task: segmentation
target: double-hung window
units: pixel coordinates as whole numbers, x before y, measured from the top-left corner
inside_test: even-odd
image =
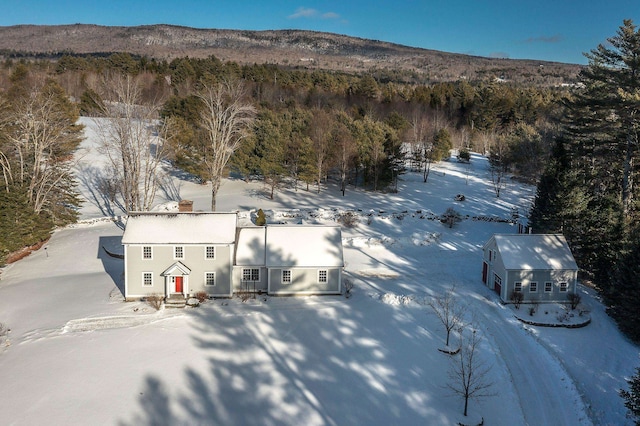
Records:
[[[292,271],[290,270],[282,270],[281,281],[285,284],[290,284],[292,280]]]
[[[522,292],[522,283],[520,282],[515,282],[514,285],[514,292]]]
[[[175,246],[174,249],[174,259],[184,259],[184,247],[182,246]]]
[[[318,282],[321,283],[327,283],[328,281],[328,271],[326,270],[319,270],[318,273]]]
[[[559,285],[559,291],[562,292],[567,292],[568,288],[568,284],[565,282],[561,282]]]
[[[150,246],[143,246],[142,251],[142,255],[143,259],[152,259],[152,247]]]
[[[544,286],[544,290],[547,294],[548,293],[552,292],[553,285],[552,282],[545,282]]]
[[[536,282],[531,282],[529,285],[529,292],[534,293],[538,291],[538,283]]]
[[[215,280],[216,273],[214,272],[205,272],[205,286],[215,286],[216,278]]]
[[[145,286],[153,286],[153,274],[150,272],[143,272],[143,280],[142,285]]]
[[[260,281],[260,270],[257,268],[253,268],[249,269],[243,269],[242,272],[242,280],[245,281]]]
[[[208,259],[215,259],[215,246],[206,246],[205,251],[205,258]]]

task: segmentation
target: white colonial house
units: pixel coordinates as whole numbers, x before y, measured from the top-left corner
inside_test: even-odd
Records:
[[[531,302],[567,302],[568,293],[576,293],[578,267],[564,236],[555,234],[496,234],[491,237],[483,248],[482,282],[497,293],[503,302],[510,302],[514,292],[520,292],[524,303]]]
[[[341,229],[337,226],[303,225],[277,225],[238,227],[236,213],[190,212],[141,212],[129,214],[122,240],[124,251],[125,298],[130,301],[157,294],[173,298],[186,298],[204,290],[210,296],[231,297],[235,291],[264,293],[276,295],[317,294],[341,294],[343,255]]]

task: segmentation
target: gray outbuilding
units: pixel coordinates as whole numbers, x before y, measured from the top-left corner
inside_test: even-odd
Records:
[[[521,292],[523,303],[544,302],[567,302],[568,294],[576,292],[578,267],[564,236],[557,234],[496,234],[491,237],[483,247],[482,282],[496,292],[504,303],[513,300],[513,292]]]

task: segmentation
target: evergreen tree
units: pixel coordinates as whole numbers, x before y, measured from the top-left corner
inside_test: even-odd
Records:
[[[564,232],[584,277],[590,279],[603,293],[622,329],[632,334],[637,334],[636,312],[638,304],[633,301],[634,282],[640,278],[640,271],[629,265],[637,249],[633,229],[634,223],[638,218],[637,204],[634,200],[637,187],[634,181],[640,156],[638,137],[640,126],[640,34],[630,20],[625,20],[615,37],[610,38],[607,45],[601,45],[587,54],[589,65],[580,75],[583,85],[566,104],[564,139],[557,143],[550,162],[540,182],[531,219],[535,232]]]
[[[260,113],[254,127],[254,135],[256,142],[256,149],[259,159],[259,168],[265,182],[269,188],[270,198],[273,199],[276,188],[278,188],[286,172],[285,165],[285,153],[283,140],[286,133],[283,129],[280,121],[275,113],[265,110]]]
[[[622,257],[619,263],[616,276],[611,288],[609,300],[612,302],[610,313],[617,321],[622,331],[635,341],[640,343],[640,280],[637,278],[640,277],[640,227],[636,227],[633,237],[626,252]],[[640,397],[637,393],[636,398]],[[640,386],[639,382],[636,386]]]
[[[632,378],[627,380],[627,382],[629,385],[629,391],[624,390],[620,390],[620,395],[625,401],[625,405],[629,411],[629,413],[635,420],[636,426],[640,426],[640,368],[636,368],[636,373]]]
[[[589,59],[589,66],[581,73],[581,80],[585,87],[568,105],[568,129],[573,139],[574,147],[581,159],[581,165],[590,176],[598,191],[610,191],[616,194],[620,199],[625,218],[629,220],[633,214],[633,198],[636,188],[634,180],[640,158],[638,135],[640,130],[640,33],[631,20],[625,20],[615,36],[608,39],[608,45],[602,44],[585,56]]]
[[[562,233],[568,227],[574,224],[586,209],[589,198],[582,187],[576,181],[576,174],[571,168],[570,160],[566,148],[566,141],[562,138],[557,138],[549,160],[539,181],[533,207],[528,220],[534,233]]]

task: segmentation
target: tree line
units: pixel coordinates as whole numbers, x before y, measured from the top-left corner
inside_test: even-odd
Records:
[[[108,192],[121,196],[124,211],[149,208],[158,183],[154,173],[159,170],[159,162],[166,159],[212,184],[212,209],[215,205],[215,179],[231,170],[246,178],[260,177],[267,183],[272,197],[283,183],[319,190],[328,177],[339,181],[343,195],[350,184],[374,190],[395,190],[394,181],[407,165],[422,172],[426,183],[431,164],[447,156],[451,148],[489,153],[501,142],[504,165],[534,181],[549,151],[552,122],[565,91],[503,83],[462,81],[429,85],[406,83],[383,72],[360,75],[264,64],[242,65],[210,58],[178,58],[168,62],[122,53],[75,56],[65,54],[55,60],[6,59],[0,69],[0,100],[10,107],[2,109],[5,117],[25,99],[44,102],[32,92],[54,89],[59,103],[64,103],[70,131],[63,134],[72,141],[59,147],[55,139],[46,140],[52,151],[43,156],[34,154],[29,168],[21,150],[29,138],[23,129],[4,125],[1,130],[4,189],[3,212],[27,212],[25,208],[8,208],[18,202],[18,193],[23,194],[23,202],[33,203],[34,221],[42,224],[42,232],[23,232],[2,254],[45,238],[52,226],[72,221],[78,204],[72,181],[68,179],[71,156],[82,133],[75,121],[79,115],[112,116],[109,125],[134,138],[124,139],[102,130],[104,151],[114,172],[102,182]],[[246,118],[247,129],[237,133],[241,140],[222,164],[214,167],[206,151],[214,143],[212,121],[207,128],[205,112],[212,112],[211,98],[207,104],[206,91],[231,82],[242,87],[236,95],[220,94],[223,107],[235,95],[252,111]],[[16,180],[14,164],[24,162],[20,167],[37,175],[41,167],[54,165],[64,184],[59,184],[50,174],[45,175],[55,190],[39,192],[36,199],[23,174]],[[167,142],[149,164],[138,150],[153,143],[141,128],[129,128],[127,124],[160,118],[160,127],[155,129]],[[29,123],[30,112],[21,112],[22,118],[8,117],[3,122]]]

